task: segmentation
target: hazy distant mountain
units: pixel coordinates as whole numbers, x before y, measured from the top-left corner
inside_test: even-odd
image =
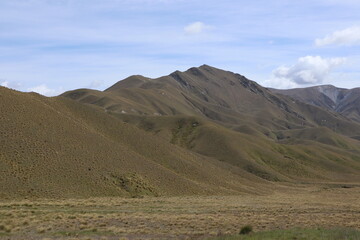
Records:
[[[279,93],[293,97],[295,99],[314,105],[326,108],[337,112],[353,120],[360,122],[360,88],[348,89],[338,88],[331,85],[324,85],[322,86],[318,86],[306,88],[301,88],[284,90],[270,89],[274,92]]]

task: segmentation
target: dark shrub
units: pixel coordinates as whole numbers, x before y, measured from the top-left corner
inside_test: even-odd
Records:
[[[247,226],[242,227],[239,233],[239,234],[243,234],[243,235],[251,233],[253,229],[252,230],[252,226],[248,225],[245,225]]]

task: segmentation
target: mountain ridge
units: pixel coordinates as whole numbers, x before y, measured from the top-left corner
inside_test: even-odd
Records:
[[[133,77],[127,78],[125,82],[120,81],[102,92],[90,91],[82,96],[77,96],[78,90],[67,92],[61,95],[85,103],[95,104],[109,111],[121,113],[147,115],[175,115],[180,114],[201,116],[225,124],[236,125],[243,122],[255,121],[260,129],[264,126],[278,129],[295,128],[305,125],[311,126],[324,124],[323,119],[314,119],[311,112],[320,111],[316,109],[308,109],[309,107],[284,96],[267,89],[239,74],[211,67],[207,65],[203,65],[198,68],[191,68],[184,72],[176,71],[167,76],[153,79],[147,78],[145,82],[131,81]],[[355,124],[340,116],[336,116],[337,119],[351,125]],[[267,119],[264,115],[273,116],[272,121],[263,122]],[[331,118],[332,113],[321,113]],[[112,91],[116,85],[116,91]],[[335,128],[333,123],[330,127]],[[330,109],[325,107],[325,111]]]
[[[77,90],[65,93],[61,95],[83,103],[97,106],[125,121],[164,138],[173,143],[201,154],[234,164],[245,164],[241,166],[251,172],[254,166],[246,166],[246,162],[253,157],[230,146],[232,140],[243,145],[246,141],[246,136],[256,136],[255,141],[267,146],[267,141],[288,144],[308,144],[315,142],[341,148],[355,144],[360,135],[359,124],[348,119],[335,112],[307,104],[286,96],[274,93],[241,75],[202,64],[199,68],[193,67],[183,72],[174,70],[170,75],[146,80],[140,84],[135,80],[132,86],[130,81],[126,82],[126,87],[120,82],[113,84],[118,87],[113,91],[111,87],[103,92],[89,92],[84,96],[76,97]],[[220,138],[218,144],[228,149],[228,153],[213,151],[210,147],[209,139],[202,139],[211,132],[213,138]],[[263,177],[271,179],[278,179],[277,173],[271,173],[270,169],[257,166],[255,171]],[[185,119],[194,118],[199,119],[192,123],[197,126],[198,122],[206,123],[192,130],[191,121]],[[254,145],[246,145],[253,151],[262,147]],[[309,132],[316,132],[322,136],[318,137]],[[274,157],[279,153],[266,153],[270,155]],[[317,130],[324,127],[330,131]],[[200,142],[208,142],[200,147]],[[285,161],[282,157],[277,156],[281,161]],[[215,129],[211,124],[217,125]],[[240,158],[234,162],[235,158]]]
[[[360,107],[358,107],[360,103],[360,88],[356,88],[350,89],[340,88],[330,85],[322,85],[318,86],[304,88],[299,88],[283,90],[274,89],[270,89],[271,91],[289,96],[300,101],[317,106],[318,106],[340,113],[344,116],[358,122],[360,121]]]
[[[144,196],[264,194],[286,188],[297,188],[304,184],[350,183],[354,185],[360,183],[360,124],[333,111],[308,104],[271,91],[239,74],[204,65],[199,68],[191,68],[184,72],[176,71],[167,76],[153,79],[135,75],[115,84],[104,91],[81,89],[66,92],[60,96],[49,98],[33,93],[23,93],[0,87],[0,124],[1,128],[0,135],[0,197],[9,198],[29,196],[34,197]]]

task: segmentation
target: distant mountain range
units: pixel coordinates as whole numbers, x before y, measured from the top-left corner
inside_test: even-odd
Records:
[[[34,196],[39,197],[113,196],[165,195],[242,194],[246,193],[259,194],[273,191],[281,187],[295,187],[300,184],[360,184],[360,153],[359,90],[340,89],[330,86],[322,86],[304,89],[284,90],[267,89],[241,75],[205,65],[184,72],[176,71],[167,76],[154,79],[136,75],[118,82],[104,91],[81,89],[66,92],[57,97],[47,98],[34,93],[22,93],[0,87],[1,126],[0,145],[0,197]]]
[[[301,88],[285,90],[281,90],[271,89],[271,91],[289,96],[300,101],[324,108],[337,112],[350,119],[355,121],[360,122],[360,88],[348,89],[338,88],[331,85],[324,85],[322,86],[318,86],[306,88]]]

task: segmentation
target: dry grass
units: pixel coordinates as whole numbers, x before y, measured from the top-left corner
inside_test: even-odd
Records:
[[[253,226],[255,232],[280,229],[305,228],[333,228],[344,227],[360,229],[360,188],[312,188],[314,187],[295,192],[288,191],[265,196],[234,196],[212,197],[193,197],[123,198],[95,198],[91,199],[63,200],[9,201],[0,203],[0,239],[115,239],[203,239],[213,236],[238,234],[241,227],[248,224]]]
[[[95,109],[64,98],[46,98],[39,95],[17,92],[0,86],[0,199],[10,199],[28,197],[51,198],[78,198],[112,196],[165,195],[201,195],[232,194],[248,192],[258,192],[262,189],[239,175],[228,173],[229,166],[179,147],[169,143],[165,140],[139,129],[112,116],[99,109]]]
[[[232,195],[248,193],[257,194],[269,193],[281,187],[273,183],[331,181],[360,183],[360,142],[319,128],[313,128],[308,131],[288,131],[282,133],[286,140],[289,135],[299,142],[277,142],[261,133],[264,129],[245,120],[237,125],[218,124],[203,118],[189,115],[161,116],[149,118],[139,115],[133,119],[127,114],[119,114],[127,119],[117,117],[115,113],[109,114],[110,110],[79,103],[62,97],[46,98],[35,94],[23,93],[0,87],[0,160],[0,199],[9,199],[29,197],[48,198],[79,198],[113,196],[172,196],[195,195]],[[321,138],[323,142],[334,143],[333,145],[312,141],[313,135]],[[264,102],[262,95],[250,93],[249,99],[255,97]],[[233,127],[246,133],[232,131]],[[239,85],[239,90],[248,92]],[[262,117],[269,120],[271,115]],[[355,134],[360,125],[356,125]],[[231,74],[227,77],[238,77]],[[217,78],[212,77],[215,84]]]

